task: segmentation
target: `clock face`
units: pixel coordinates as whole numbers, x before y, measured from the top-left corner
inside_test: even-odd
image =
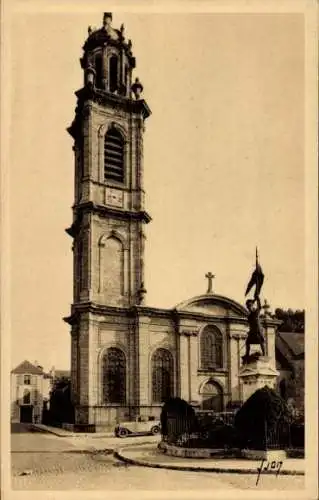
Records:
[[[123,192],[119,190],[110,188],[106,188],[105,200],[107,205],[109,205],[117,207],[122,207],[123,205]]]

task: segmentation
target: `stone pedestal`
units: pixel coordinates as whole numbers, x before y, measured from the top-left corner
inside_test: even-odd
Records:
[[[239,374],[239,379],[242,385],[243,403],[257,390],[267,386],[272,389],[275,389],[276,380],[280,373],[272,367],[271,358],[264,356],[260,356],[259,359],[254,360],[242,365]]]

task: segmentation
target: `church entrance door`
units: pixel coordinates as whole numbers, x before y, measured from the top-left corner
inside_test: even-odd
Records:
[[[202,392],[202,410],[212,410],[216,412],[223,412],[223,392],[221,387],[216,382],[210,381],[203,386]]]

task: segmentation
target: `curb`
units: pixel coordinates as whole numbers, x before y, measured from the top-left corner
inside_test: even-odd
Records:
[[[154,463],[143,460],[129,458],[122,454],[124,450],[120,449],[114,451],[114,457],[132,465],[148,467],[153,468],[158,468],[175,470],[188,471],[210,472],[221,473],[246,474],[258,474],[259,472],[256,468],[252,469],[251,468],[243,469],[234,468],[228,467],[223,468],[221,467],[207,467],[184,465],[186,466],[179,465]],[[304,471],[288,470],[284,469],[280,471],[280,475],[303,476],[305,475]],[[264,474],[271,475],[275,475],[278,473],[276,471],[269,470],[261,472]]]
[[[104,433],[100,435],[96,435],[96,433],[74,433],[70,431],[64,431],[63,433],[59,432],[59,429],[56,430],[50,427],[42,426],[41,424],[41,427],[36,424],[31,424],[31,426],[30,426],[32,430],[40,432],[44,432],[52,434],[62,438],[67,438],[72,437],[77,438],[77,437],[81,438],[85,438],[89,437],[97,439],[100,438],[114,437],[114,433],[110,432],[108,433]]]

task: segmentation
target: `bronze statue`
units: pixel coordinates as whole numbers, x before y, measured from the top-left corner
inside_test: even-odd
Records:
[[[261,348],[263,357],[265,354],[265,340],[263,335],[262,328],[260,321],[261,302],[259,296],[257,295],[254,300],[250,299],[246,301],[246,305],[249,312],[248,316],[249,330],[248,335],[246,341],[246,350],[245,359],[249,358],[251,344],[259,344]],[[254,305],[256,301],[256,307]]]
[[[260,313],[262,308],[259,296],[264,280],[264,275],[258,260],[258,252],[256,247],[256,262],[255,269],[248,284],[245,295],[247,295],[253,286],[255,287],[254,299],[248,299],[246,302],[246,306],[248,310],[248,316],[249,330],[246,342],[246,353],[242,361],[246,362],[249,361],[250,345],[255,344],[260,345],[263,357],[265,354],[265,342],[260,321]],[[254,306],[255,302],[257,306]]]

